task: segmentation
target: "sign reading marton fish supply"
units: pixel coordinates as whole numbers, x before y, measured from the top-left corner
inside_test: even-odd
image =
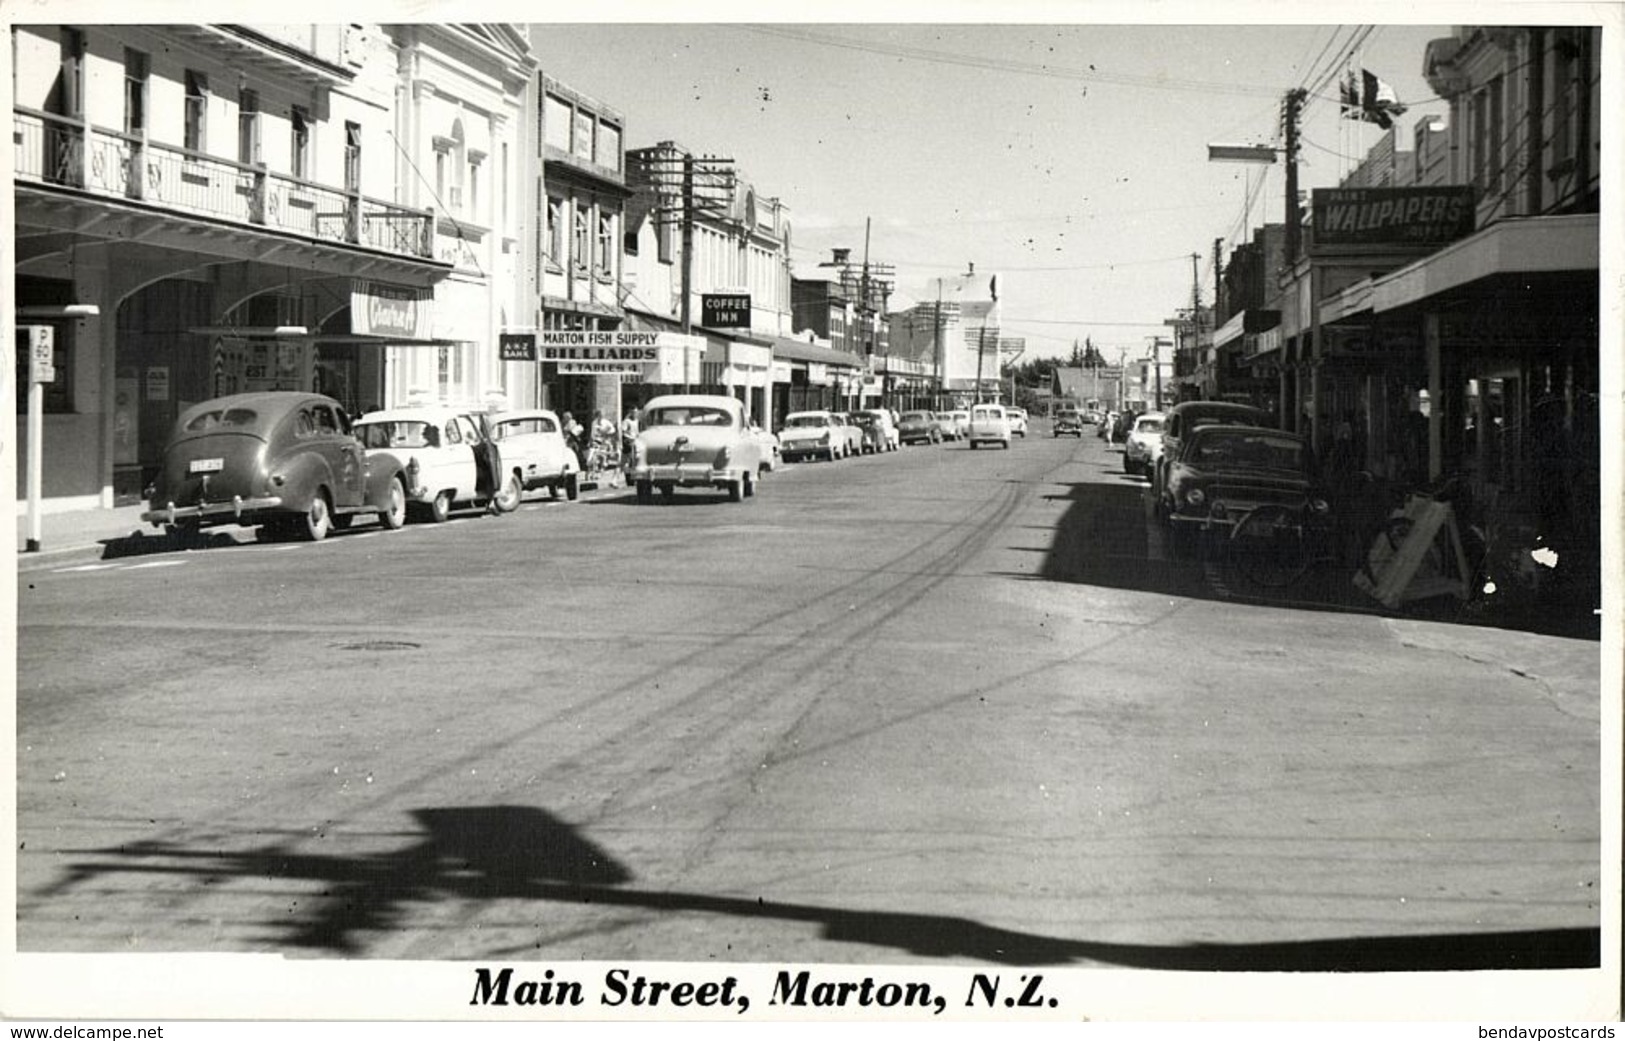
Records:
[[[1327,247],[1358,247],[1375,248],[1443,245],[1469,235],[1474,230],[1475,210],[1471,186],[1437,186],[1416,188],[1315,189],[1313,193],[1313,247],[1317,250]]]
[[[588,374],[641,373],[643,365],[658,361],[659,333],[622,331],[547,331],[536,334],[541,361],[561,364],[560,374]]]

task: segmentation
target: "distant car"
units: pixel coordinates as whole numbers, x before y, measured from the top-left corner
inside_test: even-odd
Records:
[[[977,404],[970,409],[968,438],[970,448],[974,449],[983,444],[998,444],[1006,450],[1010,448],[1012,434],[1008,418],[1003,407],[996,404]]]
[[[968,438],[970,426],[970,414],[968,410],[954,410],[949,413],[954,423],[959,438]]]
[[[1241,403],[1203,400],[1180,403],[1166,411],[1161,454],[1149,474],[1153,498],[1159,512],[1165,512],[1168,503],[1167,484],[1167,468],[1182,450],[1183,444],[1191,432],[1203,426],[1219,424],[1273,427],[1274,423],[1270,414],[1261,409]]]
[[[1178,458],[1169,461],[1167,468],[1168,494],[1171,504],[1167,515],[1176,552],[1185,553],[1196,545],[1202,533],[1216,530],[1226,534],[1249,510],[1264,504],[1279,504],[1294,510],[1324,512],[1328,509],[1314,455],[1305,436],[1256,426],[1207,425],[1191,432]]]
[[[572,502],[578,498],[580,483],[580,466],[576,454],[566,445],[558,415],[549,410],[526,409],[488,413],[482,416],[487,434],[499,447],[503,467],[519,479],[522,492],[546,488],[555,499],[562,495]]]
[[[405,471],[408,508],[413,515],[437,523],[444,522],[456,508],[490,508],[492,512],[507,513],[517,508],[524,492],[518,475],[503,468],[498,443],[487,436],[474,413],[453,406],[428,404],[380,410],[363,415],[355,424],[355,433],[365,448],[368,460],[393,460]]]
[[[1028,421],[1028,414],[1025,409],[1017,407],[1006,407],[1006,411],[1009,421],[1012,434],[1024,439],[1027,435]]]
[[[865,429],[865,449],[880,452],[896,451],[900,446],[900,437],[889,410],[881,409],[867,409],[851,413],[851,419]]]
[[[1083,415],[1076,409],[1063,408],[1056,412],[1052,424],[1052,436],[1057,438],[1063,434],[1068,434],[1081,438],[1083,434]]]
[[[790,412],[778,434],[781,454],[786,461],[818,457],[833,461],[847,454],[846,433],[829,411],[822,410]]]
[[[944,440],[960,440],[964,436],[956,414],[950,411],[935,413],[941,435]]]
[[[758,473],[768,473],[776,471],[782,461],[781,443],[778,437],[752,420],[747,424],[747,432],[757,442],[761,452],[761,461]]]
[[[680,394],[657,396],[645,405],[626,474],[640,504],[652,501],[655,488],[669,501],[677,487],[707,487],[725,490],[730,501],[739,502],[754,495],[762,461],[762,447],[750,431],[741,402],[728,395]]]
[[[939,443],[943,438],[941,423],[933,412],[916,410],[902,413],[898,423],[899,442],[906,444],[923,443]]]
[[[1165,415],[1159,412],[1148,412],[1137,417],[1126,441],[1123,464],[1125,473],[1148,475],[1152,472],[1156,457],[1160,454]]]
[[[149,508],[140,517],[152,526],[185,531],[226,524],[261,525],[272,534],[294,534],[318,542],[333,528],[346,528],[358,516],[377,516],[385,528],[400,528],[406,517],[406,485],[402,468],[393,460],[370,460],[354,433],[350,419],[338,401],[319,394],[296,392],[260,392],[216,398],[192,406],[181,413],[169,438],[158,474],[146,492]]]

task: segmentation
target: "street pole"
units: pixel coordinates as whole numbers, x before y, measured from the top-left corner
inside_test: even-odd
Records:
[[[44,383],[54,379],[54,327],[47,325],[28,326],[29,348],[29,384],[27,396],[27,420],[26,485],[28,530],[25,547],[25,552],[39,552],[42,547],[43,403]]]
[[[942,343],[942,289],[943,279],[938,277],[938,291],[934,315],[934,356],[936,383],[936,408],[941,410],[943,399],[943,366]]]
[[[685,336],[684,351],[684,393],[691,391],[689,356],[691,345],[686,338],[692,335],[691,306],[692,278],[692,260],[694,236],[693,208],[694,204],[694,156],[684,153],[682,160],[682,208],[681,245],[683,258],[681,272],[681,318]]]

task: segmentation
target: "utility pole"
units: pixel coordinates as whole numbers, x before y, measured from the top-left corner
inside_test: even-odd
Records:
[[[682,158],[681,191],[681,206],[682,210],[681,237],[682,262],[681,277],[681,319],[685,337],[692,334],[691,307],[692,281],[692,260],[694,236],[694,161],[692,155],[685,153]],[[690,344],[685,340],[684,347],[684,393],[691,391],[689,358]]]
[[[1191,253],[1193,277],[1191,321],[1191,332],[1192,356],[1198,371],[1202,369],[1202,358],[1200,338],[1200,286],[1198,266],[1201,254]]]
[[[939,410],[942,406],[943,376],[942,331],[942,287],[943,279],[939,276],[937,280],[938,284],[938,291],[934,315],[934,355],[936,382],[936,405]]]
[[[1284,123],[1285,139],[1285,158],[1286,254],[1289,267],[1295,265],[1301,245],[1301,210],[1298,195],[1298,179],[1297,166],[1300,147],[1299,136],[1299,121],[1302,107],[1307,95],[1306,90],[1300,88],[1289,92],[1285,99]]]
[[[869,255],[871,218],[866,217],[865,230],[865,239],[860,286],[860,297],[859,314],[862,321],[864,347],[869,375],[874,376],[874,344],[873,317],[869,299]],[[859,404],[861,404],[862,384],[859,385]],[[884,395],[882,395],[882,405],[884,406]]]

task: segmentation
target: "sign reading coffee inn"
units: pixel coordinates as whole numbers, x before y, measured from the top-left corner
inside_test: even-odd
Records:
[[[1314,251],[1343,247],[1377,248],[1408,247],[1437,247],[1472,234],[1475,215],[1472,188],[1468,185],[1406,188],[1315,189],[1312,196]]]

